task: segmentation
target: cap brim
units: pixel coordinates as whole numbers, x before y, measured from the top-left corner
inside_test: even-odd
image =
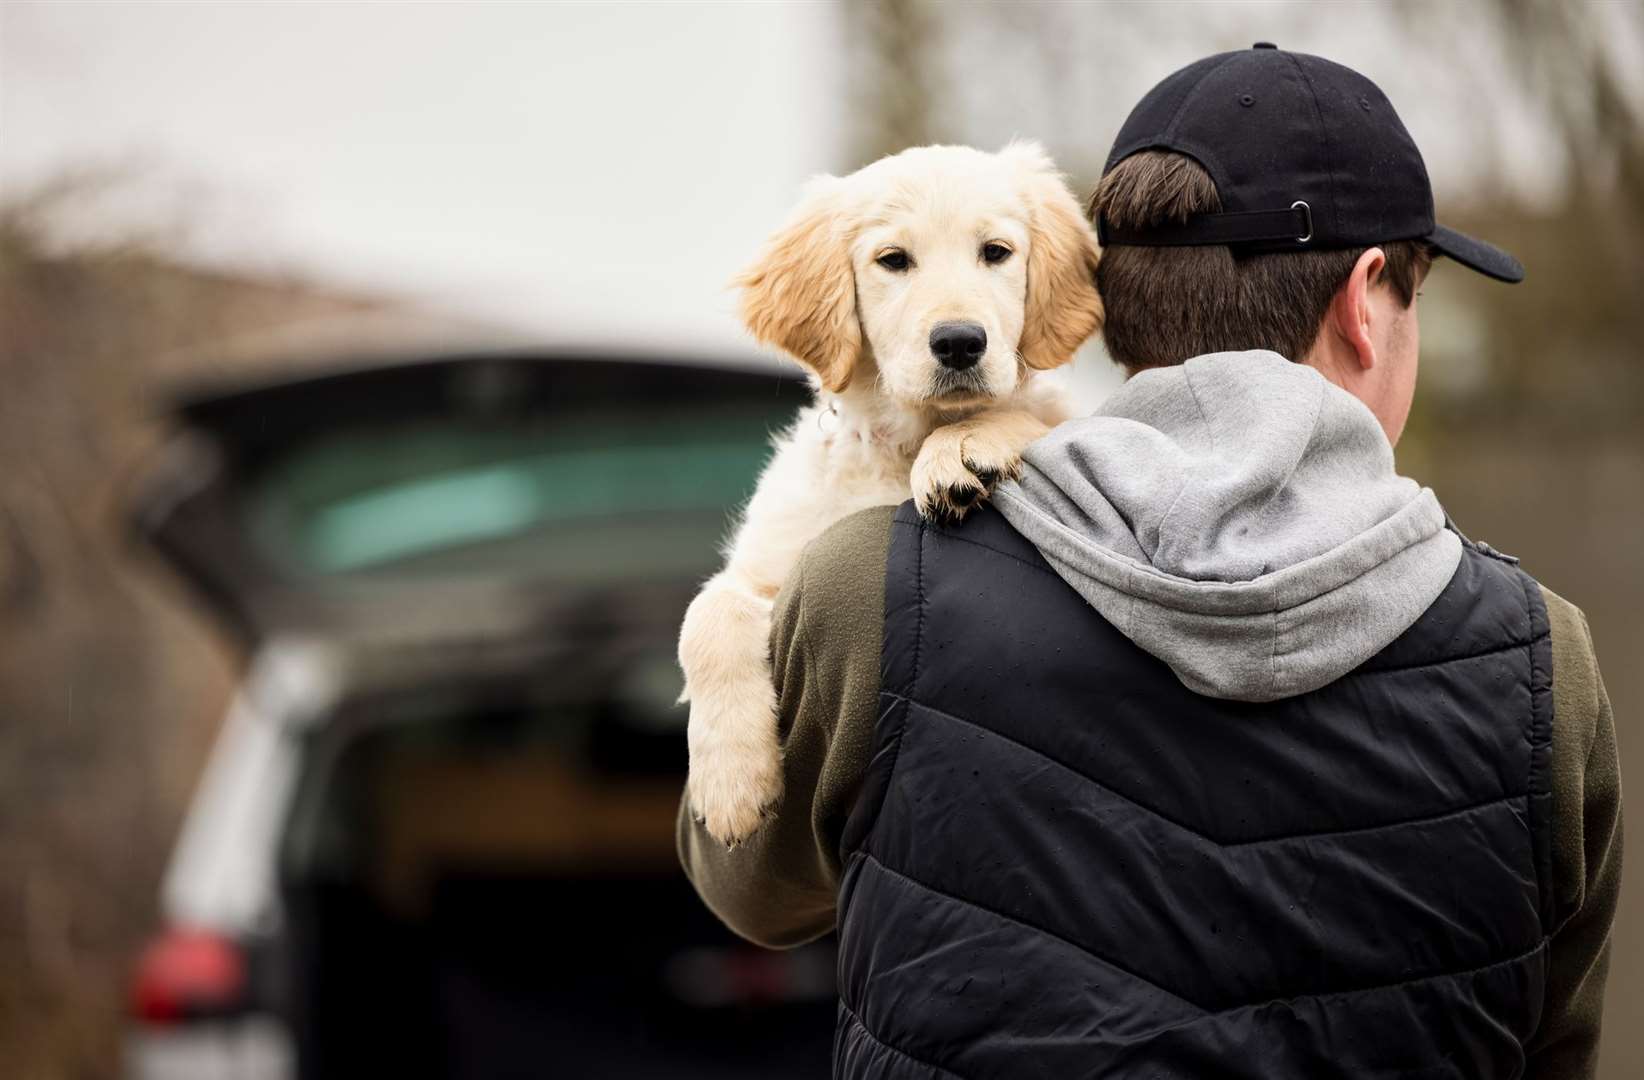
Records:
[[[1499,248],[1439,224],[1425,240],[1437,251],[1476,271],[1503,282],[1516,283],[1524,278],[1524,269],[1517,259]]]

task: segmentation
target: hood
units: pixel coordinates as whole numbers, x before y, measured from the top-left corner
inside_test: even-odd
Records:
[[[1165,662],[1192,691],[1224,699],[1266,702],[1326,685],[1374,655],[1410,626],[1440,594],[1458,567],[1462,546],[1432,491],[1396,474],[1392,448],[1367,406],[1310,368],[1264,350],[1209,355],[1135,375],[1092,416],[1066,423],[1027,450],[1020,480],[1000,486],[995,497],[1000,512],[1101,615],[1142,648]]]

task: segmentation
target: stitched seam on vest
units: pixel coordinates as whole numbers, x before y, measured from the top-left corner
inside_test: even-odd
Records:
[[[1523,592],[1527,621],[1534,630],[1538,604],[1547,632],[1533,636],[1528,652],[1531,699],[1528,733],[1529,759],[1527,782],[1529,789],[1525,811],[1532,849],[1532,862],[1538,885],[1538,920],[1544,948],[1549,942],[1548,928],[1554,920],[1554,890],[1551,839],[1545,815],[1538,812],[1538,797],[1548,780],[1547,770],[1550,765],[1552,714],[1551,622],[1537,585],[1529,575],[1515,566],[1513,570]],[[1521,1047],[1526,1047],[1540,1029],[1546,1015],[1546,1003],[1544,999],[1526,1038],[1518,1038]],[[1544,660],[1547,664],[1545,681],[1538,680],[1538,669]]]
[[[1498,804],[1529,798],[1529,792],[1507,792],[1460,807],[1451,808],[1430,814],[1371,825],[1303,832],[1239,840],[1225,840],[1199,830],[1177,818],[1111,787],[1101,780],[1080,770],[1049,753],[1004,733],[961,716],[913,699],[905,699],[908,703],[1012,744],[1059,767],[1132,806],[1154,816],[1188,834],[1224,849],[1229,849],[1297,840],[1375,832],[1406,826],[1419,825],[1465,815]],[[888,696],[900,696],[887,692]]]
[[[1549,769],[1553,702],[1551,692],[1553,675],[1550,663],[1550,621],[1542,604],[1542,616],[1547,625],[1547,633],[1533,636],[1528,652],[1531,698],[1528,736],[1530,747],[1527,781],[1529,789],[1526,810],[1532,844],[1532,856],[1538,883],[1538,909],[1543,936],[1555,917],[1551,841],[1545,815],[1538,813],[1537,800],[1544,795],[1550,797]],[[1542,603],[1539,588],[1528,574],[1520,570],[1515,573],[1524,595],[1527,621],[1535,627],[1537,603]],[[1544,669],[1546,679],[1537,679]],[[1542,660],[1548,661],[1547,668],[1542,668]]]
[[[882,1048],[945,1076],[950,1076],[964,1080],[963,1075],[924,1059],[890,1043],[875,1033],[856,1012],[841,999],[839,1007],[855,1024],[867,1038]]]
[[[959,896],[937,888],[888,865],[865,847],[858,852],[863,859],[874,864],[886,873],[909,883],[924,891],[985,912],[999,919],[1016,924],[1063,943],[1111,968],[1150,986],[1162,993],[1209,1016],[1209,1009],[1175,991],[1161,985],[1140,973],[1096,952],[1087,946],[1065,937],[1055,931],[1024,919],[998,910],[971,898]]]
[[[1207,1011],[1205,1016],[1181,1021],[1147,1033],[1143,1037],[1151,1039],[1198,1024],[1223,1018],[1235,1013],[1258,1010],[1272,1006],[1314,1001],[1328,1005],[1334,1000],[1398,990],[1408,986],[1444,979],[1466,979],[1500,968],[1523,963],[1548,948],[1545,938],[1534,947],[1526,951],[1474,967],[1455,971],[1439,971],[1400,981],[1338,991],[1329,991],[1260,1000],[1213,1011]]]
[[[926,537],[926,529],[921,524],[916,539],[915,594],[917,607],[916,614],[916,628],[910,678],[908,686],[910,697],[917,693],[925,619],[926,605],[925,591],[923,585],[923,555]]]
[[[1172,1030],[1246,1010],[1252,1010],[1275,1004],[1339,999],[1392,990],[1440,979],[1466,978],[1492,969],[1523,962],[1547,948],[1549,939],[1544,937],[1530,949],[1468,968],[1456,970],[1440,969],[1389,982],[1339,989],[1324,990],[1255,1000],[1215,1009],[1208,1008],[1096,952],[1053,931],[973,900],[938,889],[887,865],[871,852],[864,849],[858,854],[892,876],[903,880],[929,893],[984,912],[1061,942],[1109,967],[1131,976],[1164,994],[1201,1011],[1201,1016],[1176,1023],[1149,1033],[1147,1037],[1154,1037]]]
[[[862,835],[861,846],[864,849],[883,817],[884,806],[894,785],[897,766],[913,698],[881,688],[881,698],[888,697],[902,702],[903,709],[896,733],[886,777],[872,821]],[[924,543],[926,532],[923,522],[915,525],[915,585],[916,623],[908,687],[910,694],[917,688],[926,606],[922,572]],[[910,524],[898,522],[892,524]]]
[[[1015,554],[978,541],[949,533],[944,533],[939,535],[944,542],[964,544],[987,551],[998,556],[1009,559],[1025,567],[1048,575],[1059,581],[1064,580],[1049,566],[1033,562]],[[915,528],[924,531],[922,526],[907,522],[895,522],[895,524],[908,528]]]
[[[1510,642],[1507,644],[1473,653],[1404,665],[1388,667],[1362,668],[1355,669],[1344,676],[1390,673],[1417,670],[1470,660],[1483,658],[1519,649],[1531,648],[1547,635],[1537,635],[1527,640]]]

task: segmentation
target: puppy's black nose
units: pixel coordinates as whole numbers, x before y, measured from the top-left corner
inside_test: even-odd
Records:
[[[981,325],[969,322],[943,322],[935,325],[930,333],[929,343],[931,351],[943,366],[956,371],[968,369],[978,362],[986,350],[988,336]]]

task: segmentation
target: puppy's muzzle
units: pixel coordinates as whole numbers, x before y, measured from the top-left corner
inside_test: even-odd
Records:
[[[971,322],[948,321],[936,324],[930,333],[929,344],[931,352],[944,367],[954,371],[963,371],[976,365],[985,353],[987,345],[987,334],[981,325]]]

